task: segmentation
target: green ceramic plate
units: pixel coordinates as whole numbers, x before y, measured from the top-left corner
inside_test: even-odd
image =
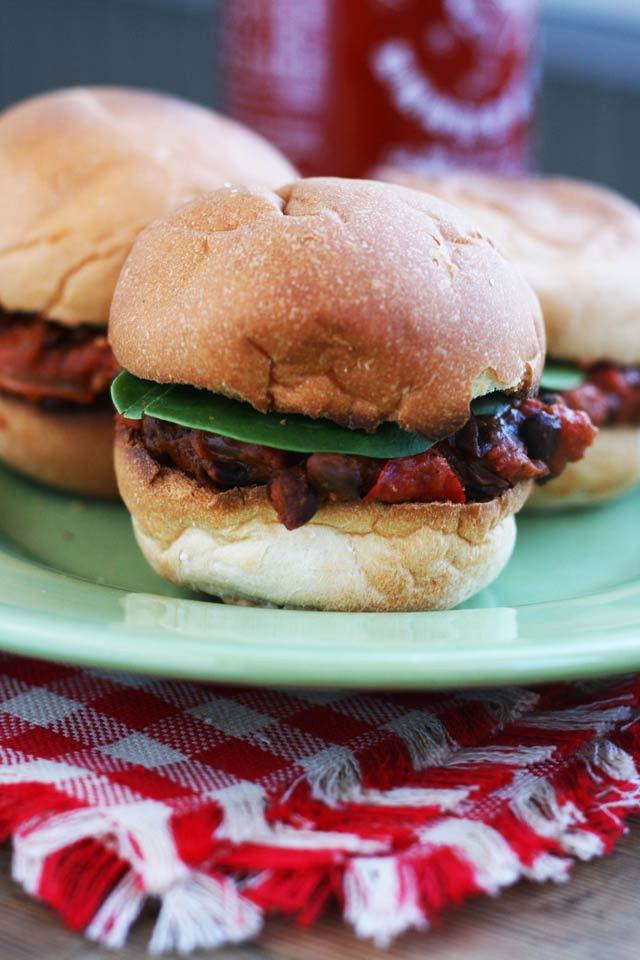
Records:
[[[513,559],[501,577],[488,589],[455,611],[417,614],[346,614],[235,607],[197,598],[170,587],[149,571],[137,548],[123,507],[58,495],[0,469],[0,648],[75,663],[204,680],[318,686],[435,688],[565,679],[640,669],[640,492],[600,509],[549,516],[523,516],[519,521],[519,540]]]

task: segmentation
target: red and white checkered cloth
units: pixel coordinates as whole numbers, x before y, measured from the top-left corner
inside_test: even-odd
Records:
[[[69,925],[110,946],[120,946],[148,897],[160,903],[150,949],[187,951],[255,937],[268,913],[282,911],[310,924],[333,898],[357,933],[382,945],[409,928],[427,929],[445,908],[479,892],[493,894],[521,878],[565,880],[574,858],[587,859],[607,852],[624,829],[624,818],[640,804],[640,679],[454,694],[317,692],[218,687],[90,671],[7,656],[0,658],[0,821],[5,836],[13,835],[13,874],[28,892],[52,905]]]

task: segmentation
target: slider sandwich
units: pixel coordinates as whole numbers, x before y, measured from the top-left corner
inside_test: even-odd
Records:
[[[470,219],[451,206],[425,194],[380,183],[311,178],[276,191],[230,187],[198,199],[147,228],[137,240],[121,274],[112,305],[109,342],[123,371],[111,392],[119,414],[116,433],[116,474],[141,549],[154,568],[168,580],[227,599],[316,609],[391,611],[438,609],[454,606],[486,585],[504,568],[515,542],[514,516],[536,481],[561,473],[567,461],[580,457],[596,433],[586,414],[535,398],[546,347],[539,305],[526,281]],[[560,425],[553,452],[545,444],[547,419]]]
[[[640,259],[640,209],[628,200],[598,185],[567,179],[545,178],[511,179],[492,175],[463,173],[421,178],[395,171],[383,171],[381,177],[425,190],[463,208],[491,233],[508,256],[517,264],[539,297],[545,320],[548,356],[541,382],[541,392],[547,400],[564,402],[574,409],[586,411],[600,432],[583,459],[569,466],[562,476],[537,488],[528,505],[540,508],[589,505],[621,495],[640,481],[640,284],[638,274]]]
[[[157,94],[114,88],[75,89],[40,95],[0,113],[0,459],[27,474],[53,486],[83,493],[110,495],[117,493],[112,463],[113,417],[108,387],[119,369],[105,337],[109,308],[119,271],[138,232],[150,221],[199,194],[216,188],[229,180],[275,186],[294,175],[293,169],[275,149],[247,130],[198,106]]]

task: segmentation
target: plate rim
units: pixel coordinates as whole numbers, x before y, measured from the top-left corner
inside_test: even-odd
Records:
[[[640,669],[640,577],[587,597],[538,602],[516,607],[493,607],[424,613],[335,613],[230,606],[199,599],[186,599],[138,593],[93,583],[26,557],[0,551],[0,573],[12,566],[34,578],[33,588],[46,592],[52,583],[76,590],[78,585],[123,609],[123,620],[97,625],[66,614],[52,615],[21,604],[12,605],[0,596],[0,650],[90,667],[209,682],[271,685],[357,688],[432,689],[538,682],[566,679],[568,670],[575,679]],[[301,632],[313,620],[375,625],[376,647],[367,646],[367,662],[363,668],[361,652],[340,650],[340,636],[322,648],[301,646],[289,636],[286,642],[274,643],[272,629],[267,640],[237,642],[233,635],[257,618],[282,624],[298,623]],[[452,643],[456,642],[449,624],[461,623],[474,629],[503,617],[505,629],[516,628],[510,639],[518,641],[515,649],[497,637],[475,649],[445,647],[446,633]],[[147,605],[163,608],[167,616],[175,615],[175,622],[144,630],[136,622],[136,606],[143,621]],[[202,610],[221,621],[215,641],[185,622],[191,610],[196,621]],[[594,608],[615,610],[616,617],[603,644],[603,623],[592,624]],[[385,625],[407,634],[400,646],[385,647],[378,636]],[[418,644],[417,629],[443,626],[443,637]],[[536,622],[552,610],[563,614],[555,629]],[[200,655],[207,644],[211,642],[211,662]],[[149,643],[158,643],[150,660]],[[544,626],[544,643],[536,632]]]

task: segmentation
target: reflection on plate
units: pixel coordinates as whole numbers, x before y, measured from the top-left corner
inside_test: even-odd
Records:
[[[71,662],[206,680],[277,684],[434,688],[571,678],[640,668],[640,491],[596,510],[520,517],[518,545],[511,562],[497,582],[455,611],[414,614],[341,614],[227,606],[198,598],[161,581],[146,565],[133,539],[127,514],[123,507],[54,493],[0,468],[0,648]]]

